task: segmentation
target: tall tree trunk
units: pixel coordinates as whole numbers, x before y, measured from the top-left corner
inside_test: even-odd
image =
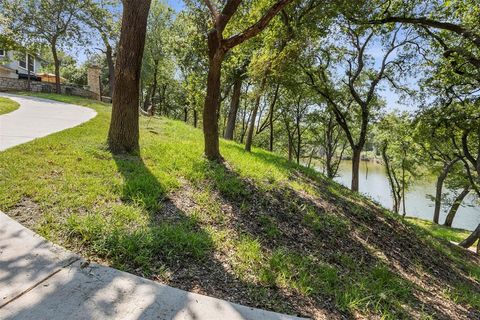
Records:
[[[301,138],[300,123],[300,119],[301,118],[297,117],[296,125],[297,135],[297,149],[296,158],[297,164],[300,164],[301,150]]]
[[[250,119],[250,123],[248,129],[247,137],[245,145],[245,150],[249,152],[251,152],[251,148],[253,140],[253,135],[255,127],[256,118],[258,111],[262,94],[264,90],[266,82],[266,74],[262,79],[256,98],[253,111]]]
[[[115,68],[113,58],[113,51],[111,47],[107,41],[106,52],[105,51],[107,66],[108,66],[109,82],[110,95],[113,97],[115,84]]]
[[[462,191],[455,199],[446,217],[446,219],[444,225],[448,227],[451,227],[456,214],[461,204],[470,191],[470,185],[467,185]]]
[[[406,215],[406,202],[405,191],[406,187],[405,174],[405,162],[404,160],[406,156],[406,152],[404,149],[404,157],[402,160],[402,199],[403,213],[403,217],[407,216]]]
[[[224,56],[224,51],[220,46],[221,42],[216,30],[211,30],[208,35],[209,59],[209,66],[207,82],[207,90],[204,107],[203,114],[204,148],[205,155],[209,160],[220,161],[222,160],[219,149],[218,116],[217,114],[219,109],[220,102],[221,68]]]
[[[277,99],[278,99],[278,95],[280,84],[277,84],[275,91],[274,97],[270,108],[269,121],[269,126],[270,130],[269,137],[269,151],[273,152],[274,134],[274,125],[273,127],[274,122],[273,120],[275,107]]]
[[[188,109],[186,106],[184,109],[184,122],[187,123],[188,119]]]
[[[154,70],[153,81],[150,99],[152,107],[151,114],[152,112],[152,117],[155,113],[155,110],[156,108],[154,100],[156,93],[158,85],[157,76],[158,74],[159,60],[154,60],[154,64],[155,68]]]
[[[436,186],[435,203],[433,219],[433,222],[437,224],[439,223],[439,219],[441,207],[441,200],[442,196],[443,184],[448,174],[453,166],[453,165],[459,160],[457,159],[444,164],[444,165],[440,174],[437,178]]]
[[[468,248],[474,244],[476,240],[480,238],[480,223],[476,228],[466,239],[459,243],[459,245],[465,248]],[[477,248],[478,250],[478,245]],[[478,251],[477,252],[478,254]]]
[[[56,45],[56,40],[53,40],[51,44],[51,49],[54,62],[55,82],[56,94],[61,94],[60,74],[60,59],[59,61]],[[28,64],[27,67],[28,69]]]
[[[359,191],[359,171],[361,156],[361,148],[355,147],[357,148],[353,148],[352,165],[352,172],[351,189],[352,191],[357,192]]]
[[[233,137],[239,105],[240,101],[242,82],[242,78],[240,74],[236,78],[233,87],[231,102],[225,133],[224,138],[228,140],[233,140]]]
[[[147,21],[151,0],[123,0],[123,13],[121,31],[115,70],[115,85],[113,99],[111,121],[108,139],[109,146],[112,152],[119,153],[137,151],[139,148],[139,125],[138,121],[139,115],[139,85],[143,53],[144,49]]]
[[[196,109],[194,109],[193,112],[193,124],[195,128],[197,127],[198,119],[198,114]]]
[[[146,95],[145,93],[145,98],[143,102],[143,107],[142,107],[144,111],[147,111],[151,103],[151,99],[150,101],[152,94],[151,95],[152,89],[152,87],[149,87],[147,90]]]
[[[291,162],[293,158],[293,144],[292,140],[289,135],[288,140],[288,158],[289,162]]]
[[[274,136],[273,116],[273,111],[272,109],[270,114],[269,121],[269,151],[272,152],[273,152]]]

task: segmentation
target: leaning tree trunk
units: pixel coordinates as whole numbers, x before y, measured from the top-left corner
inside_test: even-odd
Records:
[[[237,75],[234,83],[232,96],[231,101],[230,109],[229,111],[227,123],[225,131],[224,138],[229,140],[233,140],[233,137],[236,121],[240,99],[242,83],[242,79],[241,75]]]
[[[441,200],[442,196],[443,184],[446,178],[452,167],[458,160],[454,160],[449,162],[444,165],[440,174],[437,179],[436,185],[435,204],[433,219],[433,222],[437,224],[439,223],[439,219],[441,207]]]
[[[112,152],[117,153],[131,152],[139,149],[139,125],[138,121],[139,115],[139,85],[142,60],[144,48],[148,13],[150,8],[151,0],[123,0],[123,13],[121,31],[115,70],[115,85],[113,99],[111,121],[108,139],[109,146]]]
[[[359,172],[361,156],[361,149],[359,148],[354,148],[353,150],[352,163],[352,172],[351,189],[352,191],[357,192],[359,191]]]
[[[218,113],[220,102],[221,68],[225,52],[220,46],[220,40],[216,30],[211,30],[208,35],[209,59],[209,67],[207,81],[207,91],[205,99],[205,103],[203,113],[204,149],[205,155],[209,160],[220,161],[222,160],[219,148]]]
[[[459,245],[465,248],[468,248],[474,244],[476,240],[478,240],[480,237],[480,223],[476,228],[466,239],[459,243]],[[478,245],[477,248],[478,250]]]
[[[446,219],[444,225],[448,227],[451,227],[456,214],[461,204],[470,191],[470,187],[468,184],[462,191],[455,199],[446,217]]]
[[[245,150],[249,152],[251,152],[251,148],[253,140],[253,135],[255,127],[256,118],[258,111],[260,103],[261,96],[266,84],[266,77],[265,75],[262,79],[258,93],[256,99],[250,120],[247,135],[245,146]]]

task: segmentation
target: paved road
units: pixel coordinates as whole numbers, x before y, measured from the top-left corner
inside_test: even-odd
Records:
[[[39,98],[13,95],[4,93],[0,93],[0,97],[4,97],[12,99],[20,104],[20,108],[10,113],[0,116],[0,151],[59,131],[74,127],[95,117],[96,112],[91,109],[70,104],[53,101]]]
[[[37,320],[70,319],[120,319],[233,320],[290,320],[298,318],[239,305],[222,300],[180,290],[111,268],[92,263],[87,265],[81,257],[51,243],[0,212],[0,319],[33,319]],[[90,109],[41,99],[0,94],[13,99],[21,104],[20,109],[9,115],[0,116],[0,147],[4,149],[77,125],[94,117],[95,113]]]

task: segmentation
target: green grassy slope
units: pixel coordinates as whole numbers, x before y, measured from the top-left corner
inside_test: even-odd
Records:
[[[258,149],[249,155],[239,144],[222,140],[221,148],[226,164],[210,164],[202,156],[202,132],[180,122],[164,119],[141,119],[141,150],[139,156],[113,156],[105,146],[110,110],[108,105],[73,97],[42,95],[50,98],[91,107],[98,112],[98,117],[80,126],[0,153],[0,209],[49,239],[96,261],[181,288],[260,308],[318,318],[379,318],[392,319],[411,318],[472,319],[480,317],[480,259],[472,253],[452,245],[314,172],[289,163],[285,159]]]
[[[2,97],[0,97],[0,115],[12,112],[19,108],[19,104],[16,102],[10,99]]]

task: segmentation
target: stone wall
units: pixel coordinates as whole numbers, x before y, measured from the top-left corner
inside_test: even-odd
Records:
[[[29,91],[33,92],[54,93],[56,92],[56,88],[54,83],[41,82],[37,81],[30,81],[30,91],[28,85],[28,81],[21,79],[15,79],[0,77],[0,91]],[[71,85],[62,84],[61,87],[62,94],[78,96],[91,99],[99,100],[99,95],[95,93],[88,90]]]
[[[88,67],[87,72],[87,81],[90,91],[94,92],[96,94],[100,97],[101,93],[101,87],[100,80],[101,68],[92,65]]]

